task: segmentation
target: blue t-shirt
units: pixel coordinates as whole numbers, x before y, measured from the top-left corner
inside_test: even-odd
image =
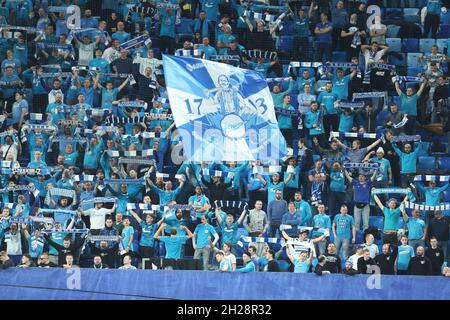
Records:
[[[175,28],[176,16],[173,12],[170,16],[166,14],[164,9],[161,15],[161,21],[160,36],[165,36],[173,38],[175,38]]]
[[[337,214],[334,219],[333,223],[335,224],[336,228],[336,234],[338,238],[345,239],[351,239],[352,235],[351,233],[352,227],[354,224],[354,220],[352,216],[347,215]]]
[[[326,42],[331,44],[332,40],[332,35],[331,37],[332,31],[330,31],[326,33],[316,34],[317,42]],[[332,23],[328,22],[323,23],[321,22],[317,24],[316,27],[320,29],[324,29],[332,27]]]
[[[209,205],[209,199],[204,195],[199,196],[195,195],[194,195],[190,197],[189,196],[188,203],[192,203],[192,205],[197,206],[203,206],[208,203]],[[197,212],[196,213],[196,218],[200,218],[202,215],[207,213],[207,211],[199,211]]]
[[[134,235],[134,228],[131,226],[127,226],[129,227],[125,227],[122,231],[122,238],[121,243],[124,249],[127,248],[129,242],[132,235]],[[131,243],[130,247],[130,251],[133,251],[133,243]]]
[[[424,234],[425,227],[426,227],[425,223],[422,219],[418,218],[417,219],[413,218],[408,218],[407,224],[408,230],[408,238],[411,240],[421,240]]]
[[[337,76],[333,77],[332,84],[333,82],[333,87],[332,91],[338,98],[339,99],[343,100],[347,100],[348,96],[348,86],[351,79],[351,75],[347,75],[339,79]]]
[[[355,179],[352,179],[352,184],[354,188],[354,202],[368,204],[370,200],[370,196],[371,184],[370,180],[367,180],[362,183]]]
[[[226,267],[226,271],[229,272],[233,271],[232,270],[232,266],[231,263],[229,259],[224,259],[220,262],[219,269],[220,271],[224,271],[224,267]]]
[[[336,93],[334,92],[329,92],[323,91],[319,94],[317,102],[324,105],[325,116],[326,115],[328,115],[337,114],[337,110],[334,106],[334,102],[336,101],[338,97]]]
[[[198,249],[203,248],[210,244],[210,242],[209,238],[211,237],[211,239],[217,234],[216,230],[209,224],[199,224],[195,229],[194,233],[196,234],[196,245]]]
[[[278,182],[277,184],[273,184],[271,181],[267,181],[268,198],[268,202],[266,203],[269,203],[274,200],[275,200],[275,194],[277,190],[281,190],[282,194],[285,187],[285,183],[283,182]],[[282,196],[283,198],[283,193]]]
[[[166,253],[165,258],[168,259],[180,259],[181,255],[181,249],[182,247],[188,239],[188,237],[186,236],[178,236],[174,237],[164,236],[160,236],[159,240],[165,243]]]
[[[329,216],[325,214],[319,214],[321,213],[317,214],[313,217],[313,227],[316,228],[327,228],[329,231],[331,227],[331,220]],[[313,237],[322,235],[323,234],[317,231],[313,231],[312,235]]]
[[[225,222],[227,221],[222,220],[221,227],[222,231],[221,240],[222,244],[227,243],[236,244],[237,241],[236,237],[237,231],[239,226],[237,222],[235,222],[230,225]]]
[[[300,259],[296,258],[294,260],[294,273],[308,273],[310,265],[308,261],[309,260],[301,261]]]
[[[114,40],[118,40],[121,44],[131,39],[131,38],[130,34],[124,31],[118,31],[112,34],[112,39]]]
[[[408,245],[403,247],[403,245],[398,247],[398,251],[397,266],[398,270],[407,270],[410,260],[414,255],[414,251],[412,247]]]
[[[400,106],[399,111],[411,116],[417,116],[417,102],[418,98],[417,94],[414,94],[410,96],[405,95],[407,94],[402,93],[401,98],[401,102]]]
[[[149,247],[153,247],[154,243],[154,236],[155,232],[158,227],[157,224],[151,223],[153,224],[149,224],[142,220],[140,224],[142,228],[141,238],[139,244],[140,246]]]
[[[397,230],[398,228],[398,218],[400,213],[400,209],[398,208],[392,210],[384,206],[383,210],[384,218],[385,216],[384,223],[384,230]]]

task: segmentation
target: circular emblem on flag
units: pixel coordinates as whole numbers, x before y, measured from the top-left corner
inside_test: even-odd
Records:
[[[246,132],[245,127],[244,120],[243,122],[242,118],[235,114],[229,114],[231,115],[226,115],[221,121],[221,127],[225,136],[226,136],[233,139],[240,138],[244,137]]]

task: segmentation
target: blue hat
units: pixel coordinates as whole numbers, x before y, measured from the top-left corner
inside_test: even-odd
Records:
[[[353,265],[353,264],[351,260],[346,260],[345,264],[347,264],[347,263],[351,265],[352,267]]]

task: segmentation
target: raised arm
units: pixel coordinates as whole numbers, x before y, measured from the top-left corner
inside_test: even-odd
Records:
[[[136,220],[139,224],[140,224],[142,220],[139,216],[134,210],[130,210],[130,212],[132,215]]]
[[[246,216],[247,212],[247,211],[248,210],[244,209],[241,214],[237,221],[238,225],[240,225]]]
[[[158,240],[160,239],[160,235],[161,231],[168,225],[165,223],[161,223],[161,224],[156,232],[154,236],[154,239]]]
[[[381,139],[377,139],[377,140],[367,147],[368,152],[369,151],[379,144],[381,141]]]
[[[420,96],[422,93],[427,83],[427,81],[428,80],[424,79],[419,88],[418,93],[417,91],[417,96]]]
[[[385,210],[383,209],[385,208],[383,204],[376,194],[374,195],[373,196],[375,201],[377,205],[378,205],[381,210]]]
[[[401,96],[403,92],[401,91],[398,81],[395,81],[394,85],[395,87],[395,89],[398,95]]]
[[[293,255],[292,254],[291,250],[294,251],[291,245],[289,243],[286,247],[286,253],[291,262],[294,263],[294,259],[295,260]]]

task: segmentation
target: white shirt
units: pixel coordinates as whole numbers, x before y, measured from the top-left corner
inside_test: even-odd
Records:
[[[235,255],[230,252],[230,253],[224,255],[224,258],[229,260],[229,261],[231,265],[236,264],[236,259]]]
[[[89,215],[90,219],[91,229],[103,229],[105,226],[105,216],[109,214],[111,214],[112,210],[104,208],[96,209],[97,208],[92,208],[83,212],[84,215]]]
[[[162,65],[162,61],[155,58],[145,58],[137,56],[136,56],[133,61],[133,63],[137,63],[140,65],[139,68],[139,72],[143,75],[145,75],[145,69],[149,66],[152,70],[153,71],[157,69],[158,67]]]
[[[376,244],[372,243],[371,245],[365,244],[363,244],[364,247],[370,251],[370,256],[372,259],[375,258],[375,257],[379,252],[378,246]]]
[[[102,58],[108,61],[108,63],[112,63],[115,59],[119,58],[119,56],[120,54],[118,50],[112,47],[108,48],[104,51]]]
[[[91,43],[86,45],[82,43],[78,44],[79,54],[78,64],[81,65],[87,66],[92,59],[93,61],[94,55],[94,49],[96,48],[96,44],[95,43]]]
[[[350,260],[352,263],[352,268],[357,271],[358,271],[357,262],[360,257],[363,257],[357,254],[353,254],[355,255],[350,256],[348,260]]]
[[[4,159],[6,160],[8,155],[12,155],[12,161],[15,162],[17,161],[18,150],[18,146],[17,142],[14,142],[10,145],[5,144],[0,147],[0,151],[2,155],[2,160]]]

